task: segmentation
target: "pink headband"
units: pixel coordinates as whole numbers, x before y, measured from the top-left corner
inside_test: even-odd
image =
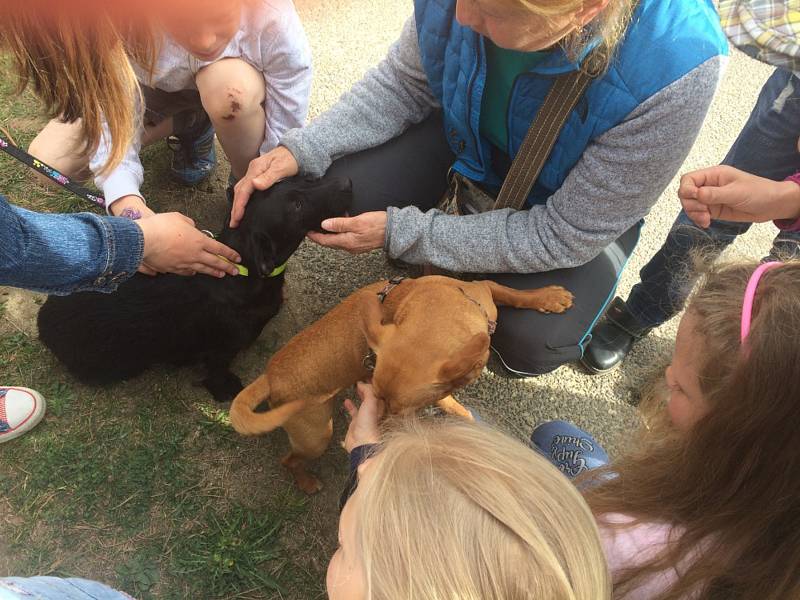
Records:
[[[745,343],[750,333],[753,306],[756,293],[760,280],[765,272],[784,264],[780,262],[769,262],[760,265],[753,273],[747,285],[744,298],[741,321],[741,344]]]

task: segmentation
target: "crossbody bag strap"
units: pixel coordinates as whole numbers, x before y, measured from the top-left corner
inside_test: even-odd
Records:
[[[567,120],[595,77],[582,69],[561,75],[555,81],[532,123],[507,175],[494,206],[494,210],[506,208],[519,210],[523,207]],[[598,59],[591,54],[588,58],[591,73],[599,73],[603,69],[592,68]]]

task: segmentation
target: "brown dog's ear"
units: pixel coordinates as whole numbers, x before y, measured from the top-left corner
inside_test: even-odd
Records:
[[[370,294],[362,304],[362,330],[366,338],[369,345],[372,350],[376,350],[381,346],[390,330],[394,326],[383,323],[383,306],[376,295]]]
[[[490,338],[488,333],[479,333],[474,336],[457,356],[447,361],[440,367],[439,374],[439,382],[452,384],[458,387],[467,383],[467,377],[477,369],[483,367],[486,359],[490,343]]]

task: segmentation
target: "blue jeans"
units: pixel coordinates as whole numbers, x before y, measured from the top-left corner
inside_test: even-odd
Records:
[[[11,205],[0,195],[0,285],[23,288],[50,294],[67,294],[79,291],[93,291],[110,292],[136,272],[143,258],[144,238],[141,230],[132,220],[113,217],[103,217],[93,214],[42,214],[29,211]]]
[[[10,577],[0,579],[0,600],[24,600],[32,598],[38,600],[133,600],[129,595],[114,590],[100,583],[79,579],[65,579],[53,577],[45,577],[23,578]]]
[[[691,287],[690,273],[695,252],[702,249],[704,257],[713,260],[740,235],[748,230],[752,224],[723,221],[714,221],[706,231],[693,224],[685,213],[681,210],[662,248],[640,272],[641,282],[633,288],[627,302],[628,309],[643,328],[659,326],[682,310]],[[800,157],[797,146],[800,135],[800,80],[788,71],[777,69],[765,84],[749,119],[722,163],[759,176],[779,181],[800,170]],[[800,255],[800,232],[781,232],[775,239],[770,257]]]

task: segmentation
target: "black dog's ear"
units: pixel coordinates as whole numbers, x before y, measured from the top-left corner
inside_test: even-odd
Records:
[[[277,260],[275,244],[271,237],[262,233],[253,235],[253,248],[252,252],[253,262],[252,268],[256,269],[254,274],[261,278],[267,278],[279,265],[275,264]]]

